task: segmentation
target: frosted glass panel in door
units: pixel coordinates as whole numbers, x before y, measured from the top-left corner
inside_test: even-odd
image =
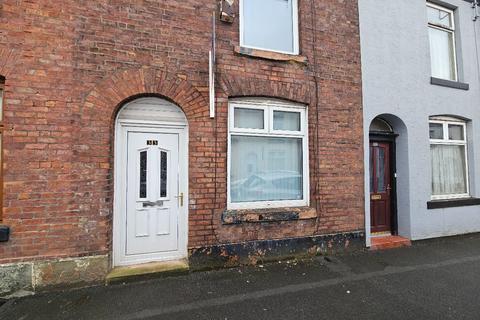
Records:
[[[381,147],[376,147],[377,157],[376,166],[375,170],[376,170],[377,185],[377,189],[376,192],[378,193],[382,193],[386,191],[385,175],[385,149]]]

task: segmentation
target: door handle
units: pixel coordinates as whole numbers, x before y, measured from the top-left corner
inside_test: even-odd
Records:
[[[389,183],[386,189],[387,190],[387,194],[390,195],[392,188]]]
[[[184,205],[184,194],[183,192],[178,196],[175,197],[180,200],[180,206],[183,207]]]

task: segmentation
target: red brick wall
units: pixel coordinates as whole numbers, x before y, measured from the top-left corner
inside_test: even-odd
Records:
[[[12,227],[11,242],[0,244],[0,263],[36,259],[109,253],[111,249],[113,185],[113,131],[115,114],[124,101],[136,96],[154,94],[175,101],[187,115],[190,132],[190,179],[189,247],[234,241],[303,236],[363,229],[363,169],[360,55],[356,2],[335,0],[300,0],[300,51],[308,60],[307,64],[266,60],[236,54],[233,48],[239,44],[238,19],[231,25],[218,22],[217,117],[212,121],[208,116],[208,52],[211,30],[210,18],[217,1],[113,0],[83,1],[63,0],[60,6],[58,1],[46,0],[30,1],[2,0],[0,12],[0,74],[6,77],[4,156],[4,223]],[[227,97],[263,96],[284,98],[309,105],[311,200],[319,215],[318,220],[221,226],[221,214],[226,206]]]

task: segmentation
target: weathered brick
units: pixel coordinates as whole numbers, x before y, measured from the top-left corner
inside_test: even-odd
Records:
[[[180,1],[109,1],[103,0],[84,2],[65,0],[60,7],[57,2],[49,0],[28,1],[4,0],[0,10],[0,75],[6,76],[4,154],[4,223],[12,227],[11,242],[0,244],[0,263],[89,255],[102,255],[111,253],[113,198],[113,133],[115,116],[122,103],[133,96],[155,94],[172,100],[183,109],[189,122],[190,138],[190,177],[189,248],[249,240],[276,239],[359,230],[363,229],[363,160],[360,55],[356,1],[346,3],[336,0],[314,1],[315,11],[310,1],[300,1],[300,63],[260,59],[235,52],[239,37],[238,18],[231,24],[217,23],[217,113],[215,121],[208,118],[208,54],[211,30],[211,14],[216,2]],[[222,225],[221,217],[226,208],[228,98],[241,96],[262,96],[280,98],[307,104],[309,111],[310,173],[312,206],[316,208],[318,219]]]

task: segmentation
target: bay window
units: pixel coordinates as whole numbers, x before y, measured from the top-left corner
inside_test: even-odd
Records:
[[[230,209],[279,207],[308,205],[308,153],[306,111],[304,106],[262,99],[238,100],[230,102],[229,117],[229,150],[228,154],[229,168],[228,205]]]
[[[243,47],[272,51],[289,54],[299,54],[298,35],[298,7],[297,0],[240,0],[240,45]]]
[[[455,42],[455,29],[454,12],[451,10],[434,4],[428,3],[427,6],[428,24],[430,48],[431,66],[432,77],[447,80],[456,81],[458,80]]]
[[[430,143],[431,155],[432,177],[432,199],[447,199],[469,197],[468,168],[466,131],[466,123],[460,120],[453,118],[434,118],[430,120]]]

